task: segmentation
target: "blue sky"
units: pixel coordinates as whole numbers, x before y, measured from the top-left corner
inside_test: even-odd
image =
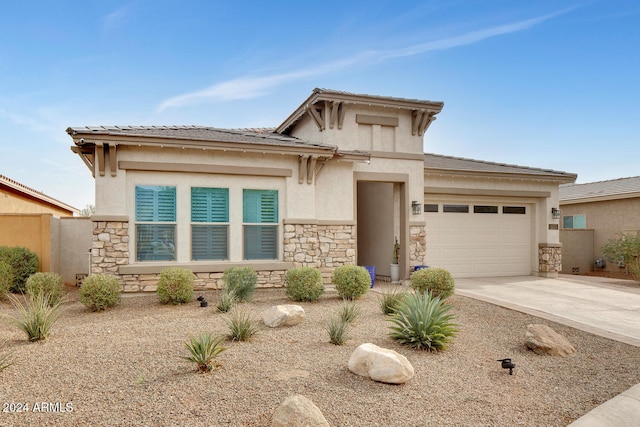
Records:
[[[439,101],[446,105],[424,137],[427,152],[578,173],[578,183],[640,175],[640,3],[636,0],[515,1],[511,0],[389,1],[215,1],[213,0],[63,1],[4,2],[0,19],[0,173],[79,209],[93,203],[93,178],[79,157],[70,152],[71,139],[64,131],[69,126],[100,125],[204,125],[224,128],[277,126],[317,87],[360,93]]]

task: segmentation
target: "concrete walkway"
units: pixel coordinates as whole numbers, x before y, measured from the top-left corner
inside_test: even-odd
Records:
[[[529,276],[523,277],[508,277],[456,279],[456,294],[489,302],[515,310],[527,313],[591,333],[640,347],[640,287],[620,286],[621,280],[582,276],[562,275],[556,279]],[[570,425],[573,427],[623,427],[640,426],[640,383],[625,392],[597,407]]]

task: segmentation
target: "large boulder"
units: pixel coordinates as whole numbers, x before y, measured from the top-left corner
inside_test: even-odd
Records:
[[[410,380],[414,374],[414,369],[406,357],[392,350],[383,348],[370,343],[364,343],[355,349],[348,362],[348,369],[355,374],[368,377],[375,381],[393,384],[401,384]]]
[[[291,326],[301,323],[305,317],[304,309],[300,306],[296,305],[276,305],[278,306],[273,306],[262,312],[261,317],[265,324],[270,327]]]
[[[552,355],[567,356],[576,352],[576,350],[570,342],[563,336],[554,331],[553,329],[546,325],[540,324],[528,324],[526,333],[525,346],[537,354],[544,355]]]
[[[286,398],[276,410],[272,419],[271,427],[329,427],[328,423],[319,409],[311,400],[301,395],[295,395]]]

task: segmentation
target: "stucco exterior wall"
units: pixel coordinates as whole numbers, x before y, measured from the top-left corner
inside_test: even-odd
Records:
[[[52,242],[52,223],[54,219],[53,215],[49,214],[26,214],[22,215],[0,214],[0,246],[7,246],[12,247],[19,246],[28,248],[38,256],[40,263],[39,271],[50,272],[57,272],[57,266],[52,264],[51,252]]]
[[[90,218],[82,217],[75,218],[62,218],[58,220],[59,232],[59,237],[57,249],[52,252],[57,252],[58,256],[59,273],[66,284],[72,285],[76,285],[76,275],[88,275],[90,271],[89,259],[90,255],[89,251],[92,246],[92,222]]]
[[[562,216],[579,215],[585,215],[586,223],[586,227],[593,230],[593,258],[591,261],[593,264],[594,259],[604,257],[602,253],[601,249],[610,239],[614,239],[618,233],[633,233],[640,232],[640,198],[633,198],[629,199],[624,199],[574,204],[563,203],[561,207]],[[620,271],[615,263],[607,262],[606,271]]]
[[[37,200],[18,194],[7,189],[0,189],[0,214],[49,214],[62,217],[74,215],[71,212]]]
[[[560,229],[560,239],[562,243],[562,273],[567,274],[580,274],[594,270],[594,261],[596,257],[594,257],[594,230],[590,229]]]

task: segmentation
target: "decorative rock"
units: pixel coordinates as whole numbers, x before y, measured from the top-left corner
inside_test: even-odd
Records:
[[[371,343],[364,343],[354,350],[348,362],[348,368],[355,374],[368,377],[375,381],[393,384],[401,384],[410,380],[414,374],[414,369],[406,357],[394,351],[377,346]]]
[[[270,327],[289,326],[297,325],[303,321],[305,317],[304,309],[300,306],[296,305],[276,305],[278,306],[273,306],[261,313],[262,319],[266,325]]]
[[[538,354],[543,355],[554,355],[567,356],[576,352],[576,350],[570,342],[563,336],[557,333],[551,328],[542,324],[531,324],[527,326],[526,338],[525,343],[526,347]]]
[[[287,398],[276,410],[272,419],[271,427],[304,427],[306,426],[313,427],[330,426],[317,406],[309,399],[301,395],[295,395]]]

